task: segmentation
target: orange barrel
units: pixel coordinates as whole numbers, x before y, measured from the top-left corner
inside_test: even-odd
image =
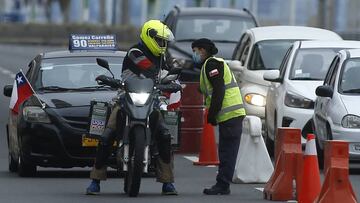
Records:
[[[180,82],[186,86],[183,90],[181,98],[181,104],[180,109],[182,117],[181,120],[181,140],[179,153],[198,153],[200,149],[200,145],[203,128],[204,120],[203,115],[204,117],[204,99],[202,94],[198,90],[199,86],[199,82]]]

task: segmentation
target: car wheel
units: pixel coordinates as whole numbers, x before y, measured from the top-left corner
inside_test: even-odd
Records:
[[[8,168],[10,172],[17,172],[18,168],[18,164],[16,160],[14,160],[14,158],[12,156],[10,150],[8,153]]]
[[[317,151],[317,156],[319,168],[322,169],[324,168],[324,153],[323,148],[322,150],[319,143],[320,141],[316,135],[316,140],[315,140]]]
[[[25,151],[24,147],[21,143],[20,138],[19,140],[19,152],[18,165],[18,169],[17,171],[19,176],[24,177],[32,177],[36,175],[36,165],[31,162],[31,160],[26,159],[26,156],[24,156],[24,151]]]
[[[274,126],[274,130],[273,132],[274,140],[273,140],[269,137],[270,131],[269,133],[269,128],[267,128],[267,133],[265,141],[268,152],[270,156],[270,157],[274,157],[274,152],[275,144],[274,144],[276,128],[276,114],[275,116]]]
[[[36,174],[36,165],[28,161],[23,158],[23,155],[20,154],[18,161],[18,175],[22,177],[34,177]]]

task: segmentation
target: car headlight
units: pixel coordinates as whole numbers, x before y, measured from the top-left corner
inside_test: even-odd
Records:
[[[314,102],[310,99],[304,97],[300,95],[290,92],[286,92],[285,97],[285,102],[284,100],[285,105],[289,107],[298,108],[313,109],[314,107]]]
[[[246,95],[245,96],[245,101],[249,104],[262,107],[265,106],[266,102],[266,97],[262,95],[258,94],[251,93]]]
[[[50,120],[47,114],[41,107],[35,106],[28,106],[23,108],[23,116],[25,120],[25,121],[35,123],[50,123]]]
[[[129,93],[130,97],[132,101],[135,105],[144,105],[147,101],[150,95],[150,93]]]
[[[345,116],[344,116],[341,123],[344,128],[360,128],[360,117],[355,115],[347,115]]]

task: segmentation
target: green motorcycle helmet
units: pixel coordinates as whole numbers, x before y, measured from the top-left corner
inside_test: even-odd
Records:
[[[143,26],[142,27],[140,37],[143,42],[148,48],[154,56],[160,56],[160,54],[164,54],[166,50],[168,42],[172,41],[174,40],[174,36],[171,30],[164,24],[161,21],[157,20],[150,20],[146,22],[145,22]]]

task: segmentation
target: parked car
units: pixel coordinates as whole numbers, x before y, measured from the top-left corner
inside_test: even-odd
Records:
[[[108,102],[117,95],[117,90],[109,87],[97,84],[95,77],[103,74],[111,76],[109,72],[97,64],[96,58],[107,59],[116,78],[121,78],[122,61],[127,53],[120,51],[92,50],[70,51],[62,51],[48,52],[37,55],[29,64],[26,76],[36,93],[19,105],[19,114],[9,109],[9,117],[7,125],[7,134],[9,158],[9,169],[12,173],[17,171],[20,176],[34,176],[38,166],[47,167],[59,167],[64,168],[92,166],[96,152],[97,140],[86,138],[89,131],[90,116],[90,103],[93,99],[97,101]],[[10,97],[13,90],[13,85],[5,85],[4,90],[4,95]],[[45,104],[45,108],[41,107],[36,97]],[[114,155],[109,162],[116,164]],[[80,43],[74,40],[79,47]],[[86,43],[85,39],[82,44]]]
[[[315,97],[315,89],[322,84],[331,62],[337,52],[343,49],[349,49],[360,48],[360,41],[347,41],[297,41],[290,47],[285,56],[279,70],[270,70],[264,74],[264,79],[271,82],[266,98],[265,115],[266,127],[267,131],[266,142],[271,150],[274,143],[277,127],[289,127],[300,128],[302,131],[302,143],[306,143],[306,135],[313,132],[313,124],[312,120]]]
[[[270,82],[263,79],[263,74],[270,70],[279,69],[281,63],[287,51],[296,40],[342,40],[342,38],[334,32],[318,28],[295,26],[269,26],[248,29],[242,37],[236,48],[232,57],[233,61],[229,62],[230,68],[234,71],[243,97],[244,105],[248,115],[254,115],[259,117],[262,119],[263,127],[263,133],[265,129],[265,109],[267,92]]]
[[[218,56],[230,60],[234,49],[242,34],[248,29],[257,26],[257,22],[251,13],[247,10],[241,10],[221,8],[203,8],[199,7],[193,8],[182,8],[175,6],[173,10],[169,12],[165,19],[165,23],[172,31],[175,37],[175,41],[169,44],[168,52],[172,58],[178,59],[183,65],[185,69],[191,69],[183,71],[184,79],[185,80],[199,80],[199,71],[191,72],[193,68],[191,43],[195,40],[201,38],[208,38],[214,41],[219,50]],[[185,75],[187,73],[190,75]]]
[[[359,105],[360,99],[360,49],[353,50],[342,50],[333,59],[322,86],[317,87],[316,92],[317,97],[315,101],[314,113],[313,117],[316,137],[319,153],[319,163],[323,165],[323,158],[324,142],[327,140],[344,140],[349,142],[349,157],[351,162],[360,162],[360,109]]]

